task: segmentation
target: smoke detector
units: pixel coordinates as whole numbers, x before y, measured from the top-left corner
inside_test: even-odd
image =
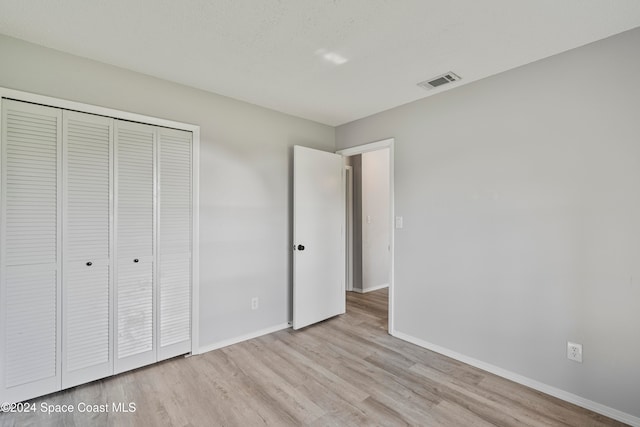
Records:
[[[452,72],[449,72],[419,83],[417,85],[427,90],[430,90],[437,87],[457,81],[461,79],[459,76]]]

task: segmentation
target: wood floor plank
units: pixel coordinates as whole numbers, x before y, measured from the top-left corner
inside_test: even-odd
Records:
[[[0,427],[47,426],[112,426],[116,427],[177,426],[181,427],[202,426],[427,426],[431,427],[550,426],[602,427],[625,425],[618,422],[393,337],[386,332],[388,292],[384,289],[364,294],[347,293],[347,313],[298,331],[288,329],[201,355],[185,358],[178,358],[32,400],[39,409],[41,404],[91,404],[136,403],[136,412],[79,413],[0,413]]]
[[[466,409],[486,421],[493,424],[498,425],[545,426],[554,425],[554,421],[543,417],[539,418],[531,414],[528,408],[518,408],[510,406],[502,405],[494,400],[473,392],[469,387],[462,386],[458,384],[450,377],[443,374],[436,370],[422,365],[416,364],[409,370],[423,377],[423,379],[432,381],[438,384],[439,391],[446,401]]]
[[[253,355],[246,349],[247,343],[240,344],[223,349],[236,363],[236,367],[244,373],[249,378],[263,390],[268,391],[269,400],[273,399],[277,406],[282,408],[300,424],[309,424],[324,415],[325,411],[309,399],[297,392],[295,386],[289,383],[283,378],[267,366],[267,362],[260,353]]]
[[[299,366],[307,372],[314,380],[330,390],[339,397],[349,401],[358,402],[366,399],[370,395],[364,390],[354,385],[335,373],[302,354],[281,341],[277,340],[272,343],[273,350],[279,351],[290,365]]]

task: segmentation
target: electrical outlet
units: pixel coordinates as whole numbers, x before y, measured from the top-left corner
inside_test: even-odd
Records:
[[[259,308],[259,298],[257,297],[253,297],[251,300],[251,309],[254,310],[255,310]]]
[[[574,343],[570,342],[567,342],[567,358],[570,360],[576,361],[577,362],[582,363],[583,359],[582,360],[583,349],[581,344]]]

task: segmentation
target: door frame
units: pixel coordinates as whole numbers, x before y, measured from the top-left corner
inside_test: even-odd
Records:
[[[394,321],[394,295],[395,269],[394,265],[395,253],[395,212],[394,189],[394,146],[395,142],[394,138],[389,138],[355,146],[336,151],[337,154],[347,157],[387,148],[389,149],[389,207],[390,213],[389,217],[390,243],[390,261],[388,313],[388,333],[395,336]]]

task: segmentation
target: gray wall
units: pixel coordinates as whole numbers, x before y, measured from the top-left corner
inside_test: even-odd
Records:
[[[213,94],[70,55],[0,35],[0,86],[162,118],[201,125],[200,202],[200,345],[205,346],[284,323],[290,319],[290,224],[292,145],[298,144],[330,151],[335,149],[333,128]],[[249,306],[252,296],[260,297],[260,308],[253,312]]]
[[[388,224],[389,220],[389,149],[385,149],[347,157],[345,162],[353,167],[354,184],[353,189],[353,205],[354,209],[353,228],[353,282],[354,290],[365,292],[388,284],[390,268],[390,258],[388,249],[390,240]],[[372,222],[367,225],[366,216],[371,215]]]
[[[390,275],[390,256],[389,247],[390,243],[389,222],[390,207],[389,202],[389,149],[383,149],[362,154],[361,188],[362,192],[361,197],[362,211],[361,215],[362,231],[362,291],[376,290],[383,286],[388,286]]]
[[[404,217],[404,228],[396,231],[395,330],[639,417],[640,413],[640,171],[640,28],[596,43],[338,127],[335,140],[339,149],[391,137],[395,137],[395,213]],[[584,344],[584,364],[566,360],[566,340]]]

